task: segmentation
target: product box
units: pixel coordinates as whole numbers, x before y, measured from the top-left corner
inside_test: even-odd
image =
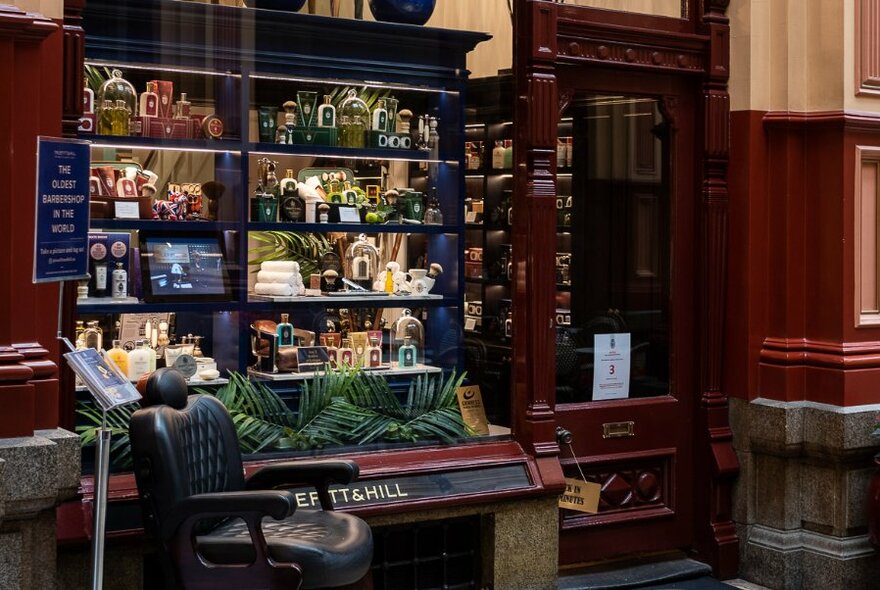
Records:
[[[155,85],[157,94],[159,98],[159,118],[173,118],[173,102],[174,86],[172,81],[152,80],[151,83]]]
[[[335,127],[310,128],[300,127],[294,127],[291,133],[293,144],[331,146],[336,146],[338,133]]]
[[[483,267],[482,262],[466,261],[465,264],[465,278],[478,279],[482,278],[483,271]]]
[[[412,149],[412,139],[409,134],[403,133],[399,133],[371,130],[369,135],[370,143],[370,147],[388,149]]]
[[[194,135],[194,123],[192,119],[182,119],[143,117],[144,123],[143,129],[144,133],[144,137],[163,139],[192,139]]]
[[[131,285],[131,277],[130,234],[126,232],[89,232],[88,237],[89,265],[89,272],[91,276],[89,283],[89,289],[90,297],[95,297],[98,277],[98,272],[106,272],[106,276],[100,278],[106,281],[107,296],[110,297],[110,276],[117,263],[121,262],[124,270],[128,273],[129,285]]]

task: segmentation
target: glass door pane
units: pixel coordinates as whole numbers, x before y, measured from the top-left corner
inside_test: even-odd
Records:
[[[568,108],[560,126],[558,151],[557,246],[557,402],[564,403],[657,396],[669,394],[670,342],[670,201],[668,165],[668,128],[654,98],[590,94],[577,97]]]

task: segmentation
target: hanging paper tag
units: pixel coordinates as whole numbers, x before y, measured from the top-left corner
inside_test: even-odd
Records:
[[[479,386],[466,386],[457,388],[456,393],[462,416],[465,425],[478,435],[488,435],[489,431],[488,422],[480,392]]]
[[[565,478],[566,490],[559,499],[558,506],[562,508],[581,512],[592,513],[598,512],[599,498],[601,489],[601,485],[596,483],[588,482],[579,479]]]

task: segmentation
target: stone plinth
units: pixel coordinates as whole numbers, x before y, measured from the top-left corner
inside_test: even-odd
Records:
[[[880,405],[841,407],[811,402],[782,402],[760,399],[749,402],[731,398],[731,420],[735,446],[741,462],[741,474],[736,486],[734,515],[741,541],[740,578],[774,589],[791,589],[856,590],[876,587],[876,572],[880,570],[880,557],[868,544],[865,505],[868,480],[874,468],[872,459],[878,448],[870,435]]]
[[[58,502],[74,495],[78,489],[80,477],[80,447],[79,436],[60,429],[36,431],[33,437],[11,438],[0,439],[0,588],[13,588],[21,590],[51,590],[57,587],[56,572],[55,507]]]

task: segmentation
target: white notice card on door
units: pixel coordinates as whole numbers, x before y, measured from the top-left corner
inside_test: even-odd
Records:
[[[618,334],[594,334],[594,360],[593,401],[629,398],[630,361],[630,333],[620,333]]]

